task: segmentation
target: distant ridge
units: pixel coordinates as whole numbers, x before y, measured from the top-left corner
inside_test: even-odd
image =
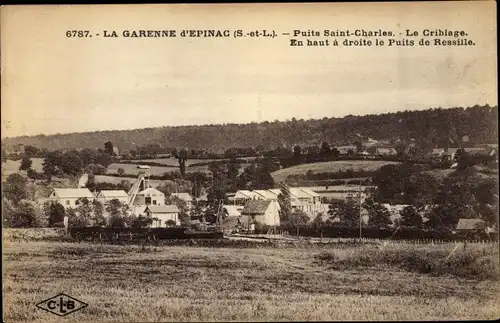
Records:
[[[408,141],[412,139],[440,144],[444,144],[466,135],[471,143],[498,142],[498,106],[476,106],[467,108],[437,108],[424,110],[399,112],[375,115],[355,116],[350,115],[340,118],[326,118],[320,119],[279,121],[258,123],[179,126],[173,126],[127,130],[114,130],[48,135],[26,136],[7,138],[2,139],[2,145],[13,146],[17,144],[32,145],[39,148],[58,149],[90,148],[101,147],[108,140],[123,151],[149,144],[157,144],[163,147],[188,147],[192,149],[224,150],[233,147],[254,147],[261,146],[267,149],[279,146],[306,145],[317,145],[324,141],[336,145],[353,142],[362,139],[383,139]]]

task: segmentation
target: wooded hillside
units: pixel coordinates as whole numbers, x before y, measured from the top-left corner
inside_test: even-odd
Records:
[[[283,145],[318,145],[323,141],[336,145],[351,143],[357,140],[370,138],[408,141],[412,138],[429,145],[445,146],[467,134],[470,143],[497,142],[498,107],[476,106],[467,108],[454,108],[446,109],[438,108],[421,111],[409,111],[376,115],[356,116],[351,115],[341,118],[325,118],[317,120],[293,120],[243,124],[234,124],[164,127],[117,131],[105,131],[50,135],[45,135],[5,138],[2,145],[13,146],[17,144],[31,145],[41,148],[55,149],[88,148],[101,147],[105,141],[110,141],[122,151],[150,144],[158,144],[165,148],[182,147],[197,149],[219,150],[234,147],[254,147],[261,146],[264,150]]]

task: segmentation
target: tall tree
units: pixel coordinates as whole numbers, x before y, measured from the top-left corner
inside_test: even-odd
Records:
[[[104,153],[100,153],[98,154],[97,154],[95,159],[95,163],[101,165],[105,168],[106,168],[111,164],[113,160],[110,154]]]
[[[21,161],[20,165],[19,170],[24,171],[28,171],[32,166],[32,161],[29,156],[30,155],[24,154],[21,160]]]
[[[327,213],[330,217],[326,221],[331,224],[337,223],[343,226],[350,227],[359,227],[360,220],[359,219],[360,213],[359,204],[353,199],[351,198],[344,201],[334,201],[329,204],[329,209]]]
[[[27,182],[25,178],[19,174],[15,173],[8,176],[4,185],[3,186],[3,196],[15,204],[28,197]]]
[[[83,167],[83,165],[79,155],[78,152],[74,151],[70,151],[65,154],[62,160],[61,167],[61,169],[65,174],[70,175],[76,176],[76,175],[80,174],[81,171]]]
[[[187,151],[184,149],[176,150],[176,149],[172,152],[172,156],[173,156],[178,159],[179,166],[179,170],[181,174],[182,178],[183,177],[185,176],[186,168],[187,155]]]
[[[105,203],[105,209],[109,216],[107,225],[110,227],[123,227],[130,226],[132,218],[130,218],[128,213],[129,211],[128,205],[122,202],[117,199],[112,200]]]
[[[48,223],[49,227],[60,226],[63,224],[64,218],[66,213],[64,207],[59,203],[50,203],[46,212],[46,215],[48,219]]]
[[[4,227],[12,227],[12,226],[14,222],[15,214],[16,210],[13,204],[9,200],[4,197],[3,196],[1,206],[3,222]]]
[[[281,222],[282,221],[288,221],[289,218],[292,212],[291,197],[291,193],[289,188],[287,184],[283,182],[281,182],[279,186],[281,191],[278,196],[278,202],[280,206],[279,214]]]
[[[93,215],[93,206],[91,202],[86,198],[81,198],[77,200],[77,205],[78,205],[75,209],[76,216],[83,220],[90,222],[91,219]]]
[[[302,163],[302,150],[300,146],[299,145],[295,145],[293,148],[293,155],[294,163],[297,165]]]
[[[304,212],[300,210],[294,210],[289,216],[287,221],[282,223],[282,225],[287,226],[292,228],[296,228],[304,225],[308,223],[310,219],[308,215]]]
[[[379,203],[376,202],[371,199],[367,199],[362,206],[367,210],[369,219],[368,220],[368,225],[371,227],[381,228],[385,228],[389,227],[392,223],[388,209]]]
[[[107,141],[106,143],[105,141],[104,148],[105,148],[104,151],[108,154],[112,156],[113,154],[114,156],[114,147],[111,141]]]
[[[319,153],[321,160],[326,161],[330,159],[332,154],[331,155],[331,150],[329,144],[325,141],[323,141],[321,145],[320,151]]]
[[[49,180],[49,181],[53,178],[51,177],[58,175],[61,171],[61,167],[63,156],[62,152],[61,152],[57,150],[49,152],[48,151],[46,158],[44,159],[43,166],[43,171],[47,176]]]
[[[94,225],[100,227],[105,227],[107,224],[107,220],[104,216],[104,205],[100,202],[96,200],[92,203],[93,205],[93,217]]]
[[[40,152],[40,151],[37,147],[30,145],[26,145],[24,148],[24,153],[30,157],[36,157]]]
[[[2,164],[6,162],[7,160],[6,152],[4,147],[3,146],[2,144],[1,152],[1,156]]]
[[[416,207],[412,205],[408,205],[410,206],[406,206],[400,213],[401,217],[400,225],[407,227],[412,227],[421,228],[423,223],[423,220]]]
[[[46,227],[48,222],[43,211],[37,203],[33,201],[25,200],[21,200],[18,204],[16,211],[16,221],[18,227]]]

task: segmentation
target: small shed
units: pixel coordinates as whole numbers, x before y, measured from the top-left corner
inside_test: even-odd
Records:
[[[487,226],[485,222],[481,219],[459,219],[459,221],[457,225],[457,230],[462,231],[483,231],[487,229]]]

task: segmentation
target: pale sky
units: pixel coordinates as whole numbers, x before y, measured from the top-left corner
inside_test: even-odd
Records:
[[[2,137],[12,136],[216,123],[241,123],[290,119],[336,117],[439,107],[470,106],[477,104],[497,105],[497,59],[495,2],[408,3],[289,5],[282,4],[242,5],[170,5],[2,7],[1,27],[2,101]],[[398,36],[407,29],[437,29],[464,30],[475,43],[475,47],[289,47],[291,36],[281,36],[283,32],[315,30],[391,30]],[[122,31],[139,29],[167,30],[212,29],[275,30],[278,35],[276,39],[170,38],[121,38]],[[95,35],[91,38],[66,38],[66,30],[88,30]],[[103,30],[116,30],[120,38],[101,38]],[[325,40],[322,36],[309,39]]]

